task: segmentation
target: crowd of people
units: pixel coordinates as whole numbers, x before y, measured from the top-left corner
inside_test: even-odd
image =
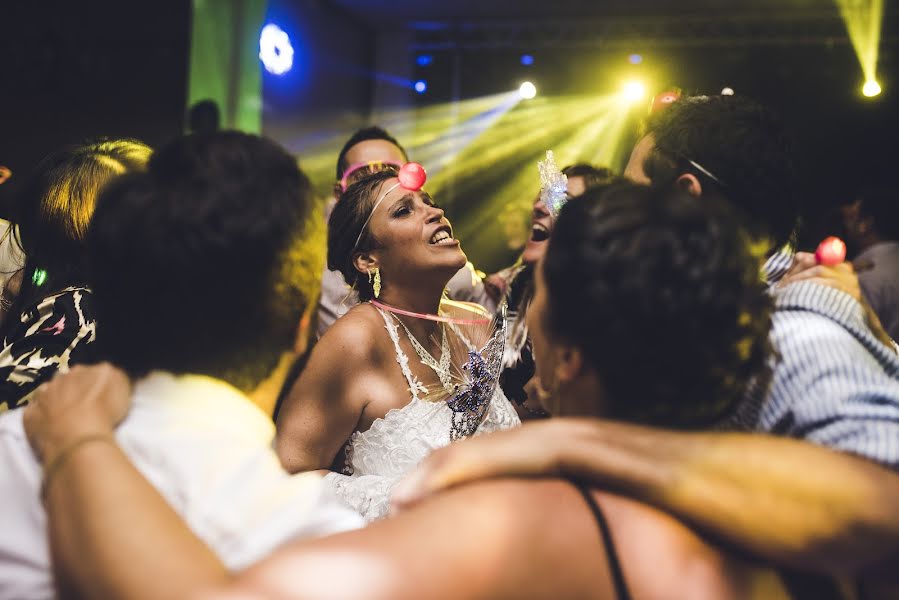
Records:
[[[854,263],[824,264],[797,246],[801,196],[788,129],[770,110],[743,96],[683,97],[651,114],[622,174],[590,163],[556,168],[550,157],[536,169],[530,238],[516,263],[484,278],[474,269],[444,212],[400,142],[378,126],[358,130],[340,150],[328,223],[326,271],[305,247],[316,218],[312,187],[293,156],[266,138],[204,126],[154,151],[134,140],[103,140],[55,153],[40,165],[19,201],[9,233],[21,263],[5,284],[0,359],[0,485],[0,598],[850,598],[890,598],[899,586],[899,346],[893,341],[899,309],[895,196],[889,189],[864,190],[841,211]]]

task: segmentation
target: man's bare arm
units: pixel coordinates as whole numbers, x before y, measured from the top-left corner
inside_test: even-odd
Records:
[[[557,419],[470,440],[436,451],[394,491],[394,504],[401,508],[435,492],[469,480],[508,475],[577,477],[659,507],[715,537],[776,563],[827,574],[898,576],[885,568],[899,557],[899,474],[865,460],[799,441],[756,434],[681,433],[597,420]]]

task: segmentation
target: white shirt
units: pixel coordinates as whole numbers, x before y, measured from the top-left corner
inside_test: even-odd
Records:
[[[247,567],[290,539],[324,535],[362,526],[361,517],[342,506],[316,473],[290,475],[283,470],[272,446],[275,433],[273,422],[238,390],[219,380],[198,376],[176,376],[156,371],[134,386],[132,411],[116,432],[116,439],[135,465],[182,517],[194,533],[207,543],[231,571]],[[46,517],[39,495],[42,472],[29,447],[22,425],[22,409],[0,414],[0,599],[30,600],[55,597],[46,534]]]

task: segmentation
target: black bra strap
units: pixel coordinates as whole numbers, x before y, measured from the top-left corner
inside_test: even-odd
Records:
[[[576,487],[583,497],[598,524],[605,549],[616,595],[619,600],[630,600],[631,598],[614,544],[610,529],[603,513],[592,495],[585,485],[577,482],[572,483]]]

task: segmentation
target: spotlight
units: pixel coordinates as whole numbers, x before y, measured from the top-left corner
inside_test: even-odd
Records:
[[[534,61],[533,55],[527,54],[523,54],[520,58],[520,63],[524,66],[529,66],[533,65]]]
[[[625,84],[622,93],[625,100],[629,102],[636,102],[643,98],[646,92],[645,87],[641,82],[635,81],[630,81]]]
[[[724,87],[721,91],[721,95],[730,96],[734,95],[734,91],[732,88],[728,87]]]
[[[643,59],[641,55],[639,54],[634,53],[634,54],[629,55],[628,59],[630,63],[635,65],[640,64],[642,63]]]
[[[424,94],[427,90],[427,82],[424,80],[419,80],[414,83],[413,89],[419,94]]]
[[[294,50],[289,37],[278,25],[268,24],[261,30],[259,44],[259,57],[267,71],[276,75],[282,75],[289,71],[293,65]]]
[[[865,97],[874,97],[879,95],[882,90],[880,85],[877,81],[872,79],[865,82],[862,89],[862,92]]]
[[[433,61],[433,56],[424,54],[417,57],[416,61],[419,66],[424,67],[429,66]]]
[[[521,98],[526,100],[534,98],[537,94],[537,88],[533,83],[529,81],[524,81],[519,88],[519,94]]]

